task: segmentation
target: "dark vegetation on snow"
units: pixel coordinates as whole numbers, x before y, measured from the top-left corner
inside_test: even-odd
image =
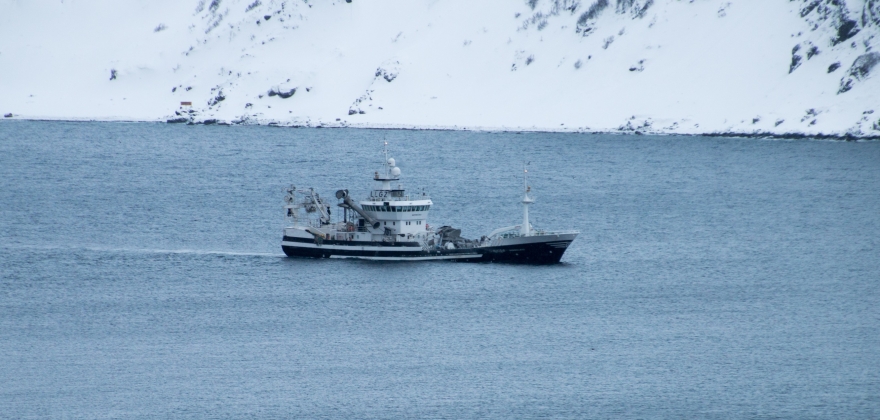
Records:
[[[841,67],[841,63],[839,62],[835,62],[828,67],[828,73],[831,73],[835,71]]]
[[[111,75],[109,80],[112,80],[110,81],[117,79],[117,70],[113,69],[111,69]]]

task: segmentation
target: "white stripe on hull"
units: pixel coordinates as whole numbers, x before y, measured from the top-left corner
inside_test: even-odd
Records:
[[[338,250],[367,251],[400,252],[422,252],[422,247],[404,247],[382,246],[369,246],[347,245],[333,245],[323,244],[320,246],[312,243],[294,242],[282,241],[282,245],[290,247],[315,249]]]
[[[465,259],[478,258],[483,256],[479,254],[468,254],[464,255],[429,256],[409,257],[382,257],[360,256],[330,255],[330,258],[341,259],[358,259],[384,261],[415,261],[438,260]]]

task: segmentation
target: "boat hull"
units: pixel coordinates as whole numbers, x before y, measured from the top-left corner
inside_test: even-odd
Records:
[[[574,235],[551,235],[547,237],[535,237],[513,238],[496,245],[457,249],[424,249],[415,242],[364,242],[325,240],[317,241],[285,236],[282,242],[282,249],[288,257],[326,258],[348,258],[387,261],[409,261],[446,260],[468,262],[497,262],[531,264],[551,264],[559,262],[569,244],[574,240]]]

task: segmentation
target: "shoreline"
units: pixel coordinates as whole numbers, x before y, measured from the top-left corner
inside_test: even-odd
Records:
[[[347,128],[375,130],[434,131],[462,131],[496,133],[554,133],[635,136],[646,135],[661,136],[714,137],[795,140],[871,141],[880,141],[880,135],[857,135],[850,133],[765,132],[761,131],[749,132],[725,131],[691,132],[610,129],[606,130],[596,130],[585,127],[570,128],[520,127],[444,126],[426,126],[402,124],[382,124],[335,122],[315,122],[308,120],[304,122],[282,122],[271,120],[256,120],[230,121],[215,119],[208,119],[200,121],[190,120],[184,121],[169,119],[142,120],[127,118],[52,118],[15,116],[0,118],[0,121],[35,121],[83,123],[94,122],[198,125],[237,126],[260,126],[284,128],[299,128],[332,129]]]

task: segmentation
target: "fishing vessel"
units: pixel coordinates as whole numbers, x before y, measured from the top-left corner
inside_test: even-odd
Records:
[[[428,223],[428,215],[434,203],[425,192],[410,194],[400,184],[401,171],[394,158],[388,158],[387,141],[383,153],[383,169],[372,174],[377,186],[363,199],[355,201],[346,188],[335,192],[336,203],[322,196],[312,188],[288,187],[284,207],[289,225],[283,229],[282,248],[288,257],[343,258],[396,261],[448,260],[474,262],[503,262],[537,264],[558,263],[566,250],[579,233],[575,230],[551,231],[535,228],[529,221],[529,206],[534,203],[528,183],[528,169],[523,170],[523,223],[496,229],[478,239],[467,239],[461,236],[461,230],[449,226],[433,227]],[[341,209],[341,217],[333,217],[332,208]]]

